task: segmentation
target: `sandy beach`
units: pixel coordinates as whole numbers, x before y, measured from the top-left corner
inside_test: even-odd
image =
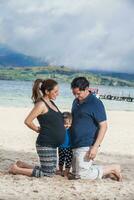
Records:
[[[24,120],[31,108],[11,108],[0,107],[0,172],[2,172],[0,175],[0,199],[7,200],[14,200],[18,199],[22,200],[26,199],[27,200],[34,199],[43,200],[47,199],[48,200],[58,199],[63,200],[73,200],[75,199],[82,200],[134,200],[134,169],[133,171],[134,163],[134,132],[133,134],[134,126],[133,120],[134,118],[134,112],[120,111],[107,111],[108,121],[108,130],[105,137],[95,161],[97,163],[105,164],[120,163],[122,168],[123,178],[123,182],[117,182],[113,180],[107,179],[91,181],[87,180],[78,180],[72,181],[66,180],[62,177],[58,176],[51,178],[44,177],[39,179],[31,177],[27,177],[19,175],[12,175],[7,173],[7,170],[10,165],[11,164],[19,159],[27,162],[31,164],[35,164],[39,161],[35,149],[35,143],[37,134],[27,128],[24,124]]]

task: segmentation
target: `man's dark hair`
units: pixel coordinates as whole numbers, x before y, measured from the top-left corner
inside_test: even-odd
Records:
[[[74,78],[71,84],[71,88],[74,89],[75,88],[79,88],[79,90],[85,90],[88,86],[89,88],[89,81],[84,77],[76,77],[78,78]]]

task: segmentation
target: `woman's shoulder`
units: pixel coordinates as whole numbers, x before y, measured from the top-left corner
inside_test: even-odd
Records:
[[[41,100],[40,100],[36,102],[34,106],[37,108],[39,108],[42,109],[40,108],[45,109],[46,108],[47,110],[47,107],[45,103]]]
[[[47,107],[43,101],[39,101],[35,103],[34,107],[34,111],[40,114],[44,114],[44,113],[48,112],[48,108]]]

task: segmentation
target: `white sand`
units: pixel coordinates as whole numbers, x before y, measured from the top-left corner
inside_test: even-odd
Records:
[[[16,175],[5,174],[0,175],[0,199],[4,199],[8,200],[13,199],[20,199],[25,200],[32,199],[37,199],[41,200],[48,199],[58,199],[62,200],[67,199],[90,200],[114,200],[118,199],[123,200],[133,200],[134,198],[134,137],[134,125],[133,121],[134,117],[134,112],[118,111],[107,111],[108,116],[108,120],[109,128],[106,135],[95,162],[103,164],[120,163],[122,167],[123,171],[123,175],[124,179],[122,183],[116,182],[110,179],[91,181],[85,180],[69,181],[59,176],[52,178],[48,178],[44,177],[39,179]],[[34,164],[38,162],[37,155],[35,149],[35,143],[37,134],[32,131],[25,126],[23,122],[28,113],[30,109],[28,108],[5,108],[1,107],[0,110],[0,172],[7,172],[9,165],[19,159]]]

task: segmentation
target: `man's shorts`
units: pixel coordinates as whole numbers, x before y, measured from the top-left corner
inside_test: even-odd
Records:
[[[101,179],[103,175],[103,168],[102,166],[93,164],[93,161],[92,160],[88,160],[86,157],[86,153],[88,152],[90,148],[88,147],[81,147],[79,148],[73,149],[73,155],[72,168],[72,172],[75,176],[76,178],[87,179],[93,180],[98,178]]]

